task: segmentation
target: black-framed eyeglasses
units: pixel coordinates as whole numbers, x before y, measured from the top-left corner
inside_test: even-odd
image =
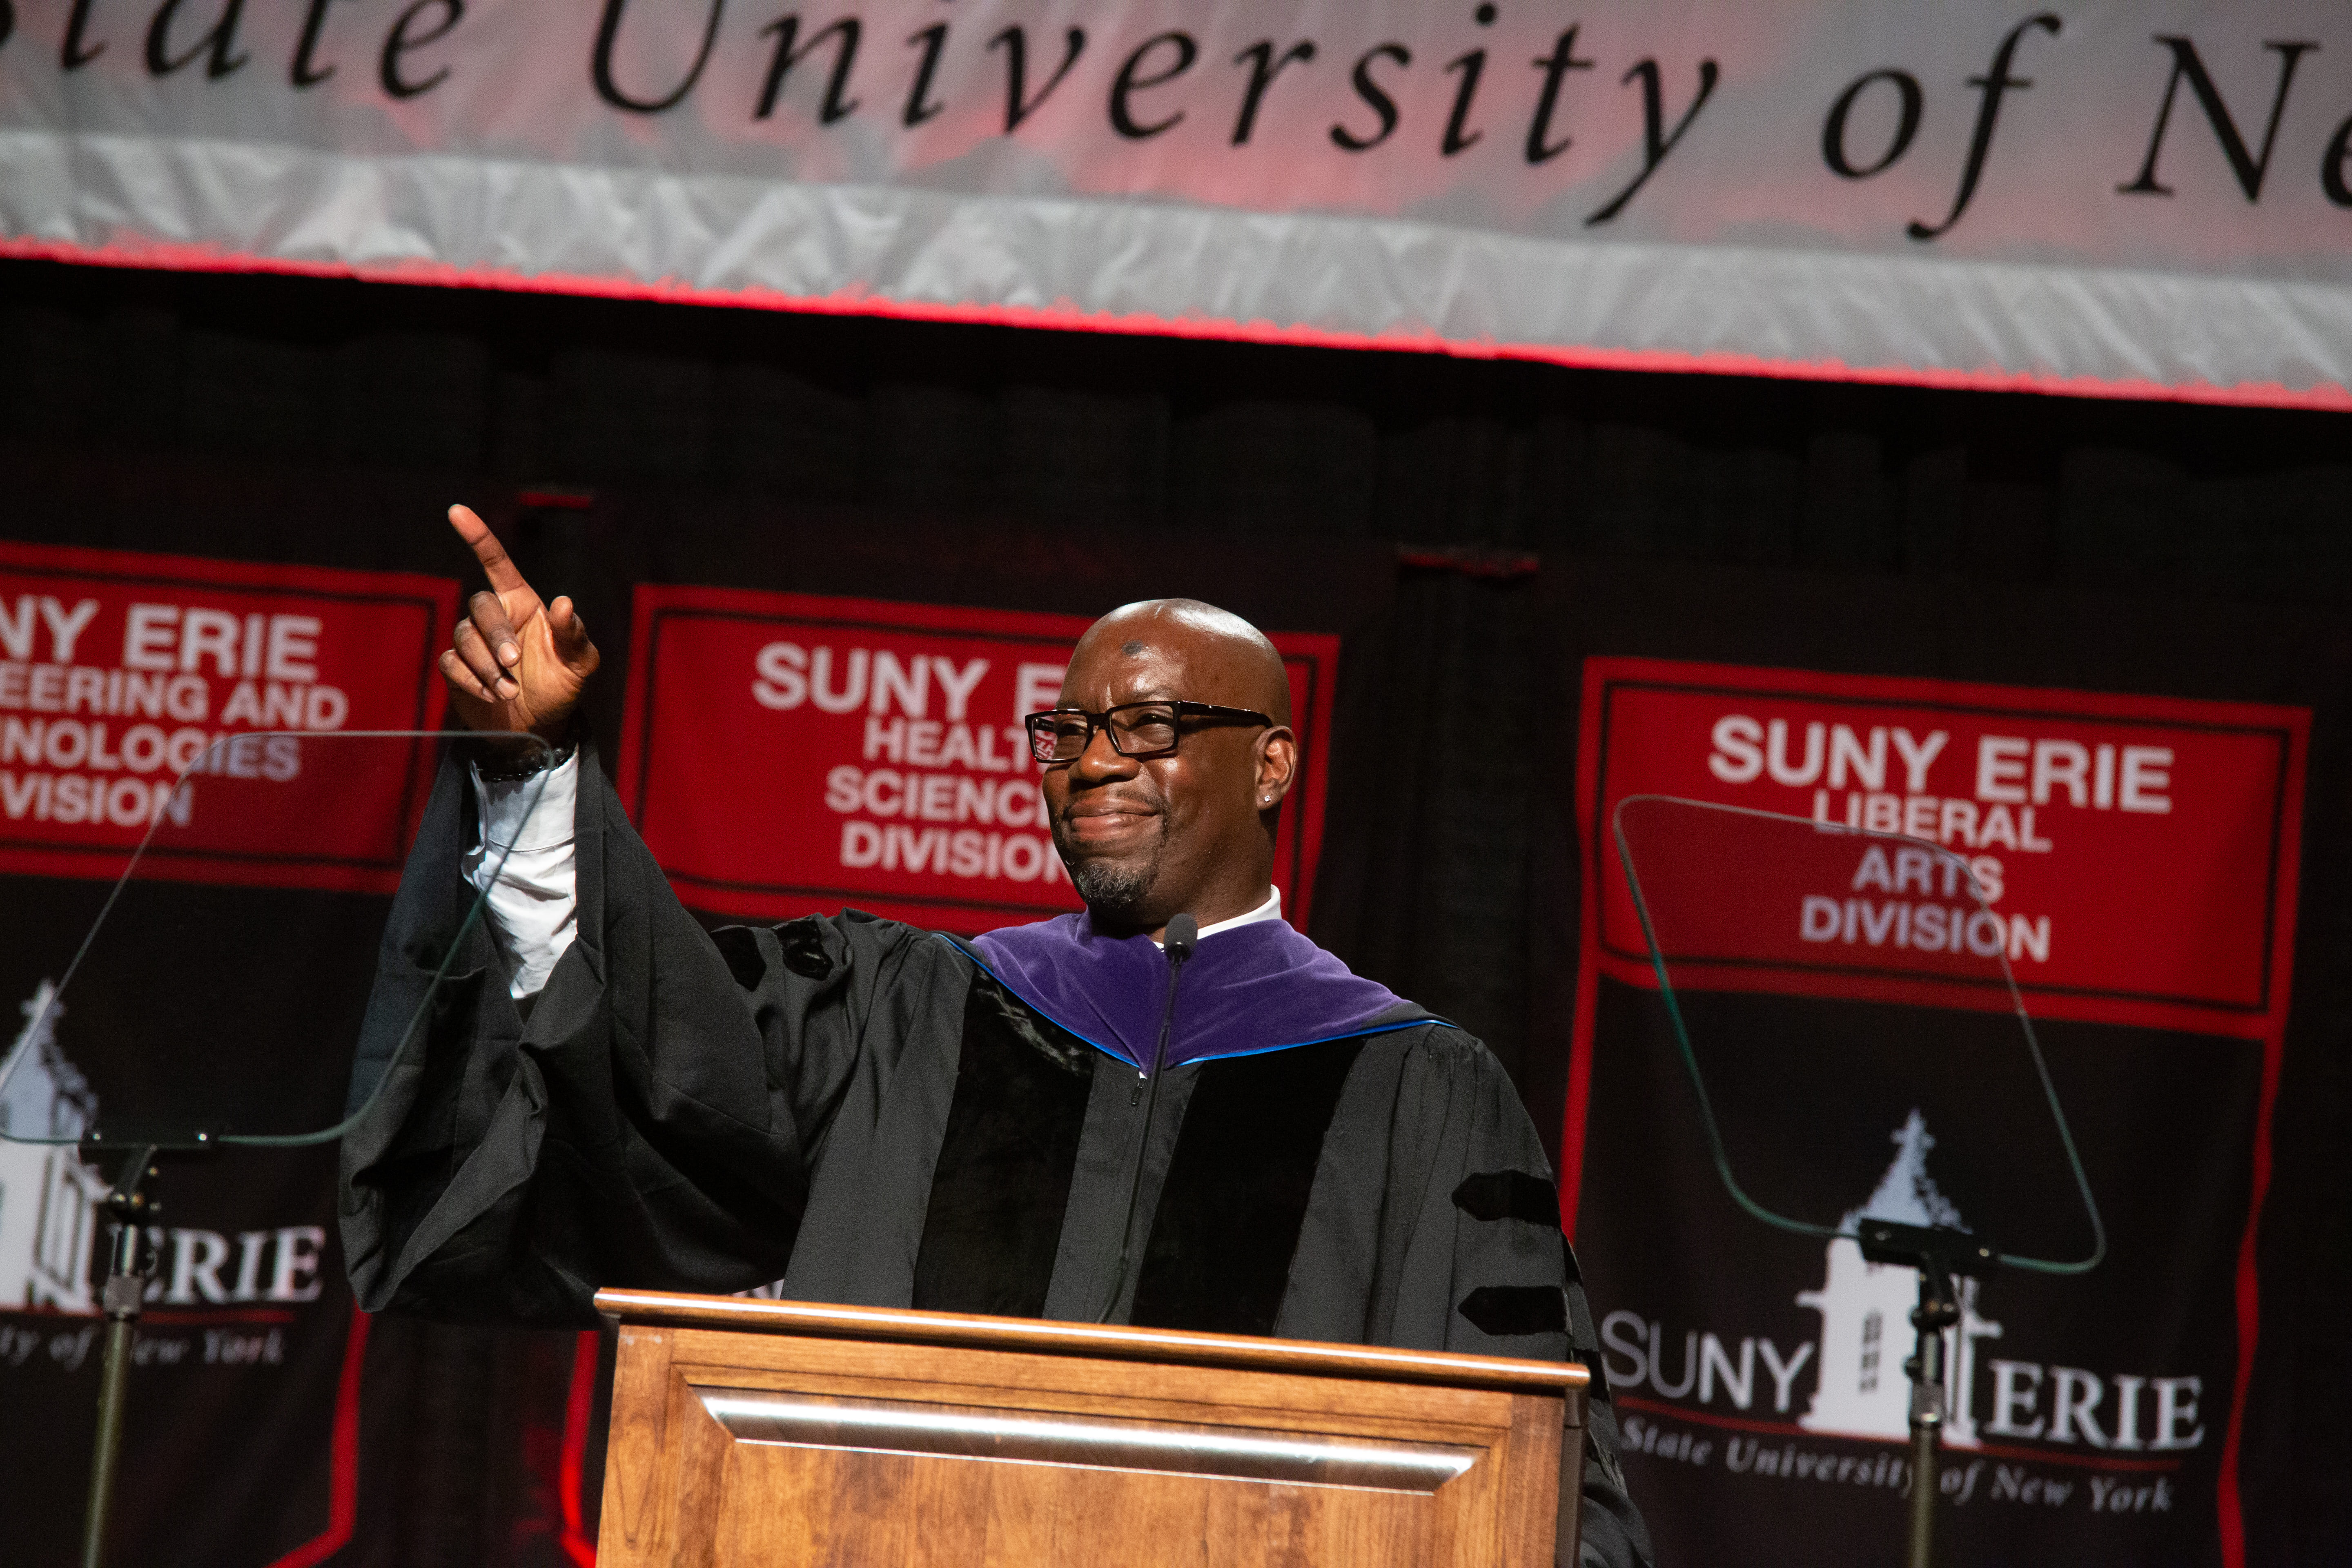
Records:
[[[1025,720],[1034,760],[1047,764],[1074,763],[1085,752],[1098,727],[1108,731],[1115,752],[1135,760],[1174,754],[1187,720],[1271,727],[1275,721],[1263,712],[1183,700],[1155,700],[1118,705],[1099,713],[1078,709],[1059,709],[1028,715]]]

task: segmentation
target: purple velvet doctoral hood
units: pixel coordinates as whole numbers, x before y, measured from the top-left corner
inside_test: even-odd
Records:
[[[1281,919],[1230,928],[1203,938],[1182,967],[1165,1068],[1213,1058],[1255,1054],[1412,1025],[1429,1017],[1376,983],[1357,975]],[[967,945],[1002,984],[1031,1007],[1087,1043],[1139,1068],[1148,1067],[1167,999],[1169,960],[1148,935],[1113,938],[1097,932],[1087,914],[1076,913],[986,933]]]

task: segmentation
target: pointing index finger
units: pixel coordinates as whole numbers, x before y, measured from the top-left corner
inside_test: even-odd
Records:
[[[488,578],[491,589],[501,595],[518,590],[527,591],[529,586],[497,538],[475,511],[461,503],[450,506],[447,516],[454,529],[473,551]]]

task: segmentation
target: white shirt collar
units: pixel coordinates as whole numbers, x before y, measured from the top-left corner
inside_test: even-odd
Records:
[[[1265,901],[1246,913],[1201,927],[1197,938],[1202,940],[1218,933],[1253,923],[1281,919],[1281,895],[1278,888],[1271,889]]]

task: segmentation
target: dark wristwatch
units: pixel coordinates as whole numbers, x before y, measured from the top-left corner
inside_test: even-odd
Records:
[[[578,744],[576,738],[568,738],[559,746],[545,748],[530,763],[495,768],[478,763],[474,765],[477,775],[483,783],[520,783],[553,770],[570,760],[576,754]]]

